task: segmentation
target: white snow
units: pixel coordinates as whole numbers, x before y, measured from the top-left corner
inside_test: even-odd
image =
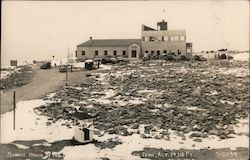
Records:
[[[1,72],[1,79],[4,79],[11,75],[12,72],[11,71],[3,70]]]
[[[232,55],[234,60],[241,61],[249,61],[249,55],[250,53],[248,52],[241,52],[243,53],[233,54]]]
[[[123,143],[119,145],[112,149],[107,148],[102,150],[96,147],[92,144],[71,147],[63,147],[65,148],[59,152],[65,154],[65,160],[79,160],[85,158],[90,159],[94,159],[102,157],[107,157],[111,159],[122,159],[129,160],[140,159],[140,157],[130,155],[134,151],[138,151],[143,150],[144,147],[168,149],[212,149],[227,148],[234,149],[237,147],[244,147],[248,148],[249,144],[249,137],[245,135],[238,136],[234,134],[234,138],[224,139],[226,140],[221,140],[216,136],[210,136],[207,138],[203,138],[201,142],[197,142],[190,138],[189,137],[192,133],[185,134],[186,140],[182,140],[182,136],[177,136],[175,132],[170,130],[170,140],[146,138],[146,139],[141,138],[139,134],[134,134],[131,136],[120,136],[116,135],[104,134],[104,136],[96,138],[99,141],[105,141],[111,138],[121,140]],[[142,133],[144,125],[141,125],[139,129]],[[249,124],[247,120],[244,121],[248,124]],[[242,122],[239,123],[242,124]]]
[[[56,94],[57,93],[50,93],[46,96],[49,98],[53,98]]]
[[[239,122],[234,128],[235,133],[238,135],[245,134],[249,134],[249,118],[247,119],[243,119],[239,120]]]
[[[103,157],[107,157],[111,159],[138,159],[140,157],[132,156],[130,152],[143,150],[144,147],[160,148],[167,149],[198,149],[211,148],[209,149],[218,148],[228,148],[234,149],[237,147],[248,147],[249,145],[248,128],[249,122],[248,118],[245,119],[239,120],[239,123],[234,127],[236,133],[242,133],[235,135],[231,135],[235,138],[232,138],[221,140],[216,136],[211,136],[202,139],[202,142],[196,142],[188,136],[193,133],[185,134],[186,140],[182,140],[182,137],[177,135],[174,131],[169,131],[170,135],[170,140],[160,139],[159,140],[150,138],[146,139],[141,138],[139,134],[134,134],[131,136],[123,136],[106,134],[100,137],[95,136],[93,137],[99,141],[105,141],[111,138],[121,140],[123,143],[112,149],[100,149],[92,144],[77,146],[66,146],[59,152],[65,154],[65,160],[95,159]],[[1,130],[1,143],[11,143],[16,140],[39,140],[44,139],[48,141],[48,143],[37,143],[32,146],[49,146],[51,142],[62,140],[71,139],[73,136],[74,129],[69,129],[65,126],[60,125],[66,121],[60,121],[54,124],[47,126],[46,127],[47,117],[43,116],[39,116],[34,113],[34,108],[44,104],[47,102],[40,99],[36,100],[28,101],[22,101],[17,103],[16,116],[16,130],[13,130],[13,112],[9,112],[1,115],[1,124],[4,130]],[[18,148],[27,149],[27,146],[19,144],[15,144]],[[150,135],[157,135],[162,130],[159,130]],[[139,130],[143,133],[143,126],[140,126]]]
[[[43,143],[36,143],[31,146],[50,146],[52,145],[46,142],[41,142]]]
[[[97,76],[98,76],[98,78],[96,77],[97,80],[103,83],[103,82],[107,77],[109,73],[92,73],[92,75]]]
[[[131,104],[142,104],[146,101],[148,100],[144,98],[134,98],[134,99],[127,101]]]
[[[150,90],[144,89],[146,90],[139,90],[138,93],[147,93],[158,92],[158,90],[154,89],[156,90]]]
[[[185,108],[188,110],[205,110],[205,109],[194,107],[196,106],[189,106]]]
[[[116,93],[116,91],[112,89],[107,89],[109,90],[106,90],[102,92],[90,92],[93,94],[103,94],[105,95],[100,97],[100,98],[94,99],[92,98],[87,100],[97,102],[101,104],[109,104],[113,102],[114,101],[109,100],[109,98],[113,97]]]
[[[62,124],[67,121],[60,121],[55,123],[48,126],[46,124],[47,120],[47,116],[39,116],[34,112],[34,108],[45,104],[45,101],[39,99],[37,100],[25,101],[21,101],[17,103],[16,114],[16,128],[17,129],[13,130],[13,111],[9,112],[6,113],[1,115],[1,127],[5,129],[1,131],[1,143],[10,143],[16,140],[39,140],[44,139],[48,141],[48,142],[52,142],[61,140],[70,139],[73,137],[73,128],[69,129],[65,126],[62,126]]]
[[[247,118],[238,121],[240,122],[234,127],[236,135],[231,135],[235,138],[232,138],[221,140],[216,136],[210,136],[207,138],[202,138],[202,142],[196,142],[188,136],[192,134],[192,133],[185,134],[186,140],[184,140],[173,131],[169,131],[170,135],[170,140],[149,138],[145,139],[141,138],[139,134],[134,134],[131,136],[123,136],[106,134],[100,137],[95,136],[93,137],[99,141],[105,141],[112,138],[121,140],[123,143],[112,149],[101,149],[92,144],[77,146],[66,146],[59,152],[65,154],[65,160],[97,159],[95,158],[107,157],[111,159],[125,159],[131,160],[136,159],[140,159],[139,157],[130,155],[134,151],[139,151],[146,147],[169,149],[201,149],[208,148],[212,149],[221,148],[229,148],[234,149],[237,147],[244,147],[248,148],[249,144],[249,119]],[[46,124],[48,116],[39,116],[34,112],[34,108],[44,104],[47,102],[38,98],[38,100],[22,101],[17,103],[16,116],[16,130],[13,130],[13,111],[1,115],[1,127],[5,129],[1,131],[1,143],[10,143],[16,140],[39,140],[44,139],[50,143],[38,143],[32,146],[50,146],[52,141],[67,140],[73,138],[74,128],[70,129],[61,125],[67,121],[61,120],[48,126]],[[104,91],[106,95],[94,100],[103,103],[114,103],[108,99],[116,95],[116,91],[113,89],[108,89]],[[125,105],[130,103],[135,104],[143,103],[148,99],[142,98],[135,98],[132,100],[117,100],[118,104]],[[27,149],[27,146],[19,144],[15,144],[18,148]],[[144,127],[142,124],[138,129],[142,134]],[[151,135],[158,135],[161,130],[158,130]],[[190,110],[196,110],[196,107],[186,107]],[[215,90],[210,93],[215,95]],[[153,89],[149,91],[155,92]],[[90,105],[86,107],[94,107]],[[158,105],[156,106],[160,107],[163,105]],[[52,96],[54,92],[49,95]],[[141,92],[145,94],[145,91]]]
[[[114,94],[118,93],[116,91],[112,89],[107,89],[109,90],[105,90],[104,94],[105,92],[105,96],[101,97],[105,99],[110,98],[114,96],[116,95]]]
[[[29,147],[21,144],[13,143],[11,144],[13,144],[19,148],[20,149],[28,149]]]
[[[18,63],[18,66],[30,65],[32,64],[26,61],[22,61],[24,62]]]
[[[73,63],[73,67],[78,68],[84,68],[85,66],[85,62],[79,62],[77,63]]]
[[[19,68],[12,66],[13,67],[9,67],[4,70],[2,70],[0,71],[1,75],[0,79],[1,78],[2,79],[6,79],[7,78],[12,74],[16,72],[16,73],[20,73],[21,68]]]
[[[206,95],[215,96],[213,95],[218,95],[219,93],[215,90],[211,91],[210,93],[206,93]]]
[[[97,70],[111,70],[112,66],[110,65],[102,65],[102,64],[98,67],[101,67]]]
[[[131,104],[142,104],[146,102],[148,100],[144,98],[133,98],[135,99],[126,100],[128,101],[124,100],[115,100],[109,103],[113,103],[114,105],[114,103],[118,106],[125,106]],[[115,97],[117,98],[120,96]]]
[[[242,77],[249,76],[249,69],[243,68],[221,68],[217,71],[222,74],[226,74],[233,75],[237,77]]]

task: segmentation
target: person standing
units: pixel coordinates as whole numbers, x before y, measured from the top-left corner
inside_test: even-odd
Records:
[[[100,65],[100,60],[98,58],[98,70]]]

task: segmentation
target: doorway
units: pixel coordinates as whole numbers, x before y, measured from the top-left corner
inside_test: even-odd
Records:
[[[90,140],[89,135],[89,130],[85,128],[83,129],[84,135],[84,140]]]
[[[137,56],[137,51],[136,50],[132,50],[132,58],[136,58]]]

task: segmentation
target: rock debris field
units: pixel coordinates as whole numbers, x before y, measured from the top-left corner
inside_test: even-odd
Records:
[[[27,84],[30,83],[31,80],[33,75],[33,71],[31,66],[27,65],[22,65],[24,66],[19,66],[15,68],[10,68],[1,70],[1,77],[0,84],[1,82],[0,90],[4,90],[13,88],[14,87],[19,87]],[[3,76],[2,74],[3,71]],[[4,74],[5,73],[7,74]]]
[[[50,125],[61,119],[68,120],[68,123],[62,124],[70,128],[74,127],[72,114],[75,112],[85,112],[95,117],[94,121],[95,135],[101,137],[106,133],[124,136],[129,136],[135,134],[139,134],[141,138],[148,138],[169,140],[170,131],[174,131],[185,140],[184,133],[193,133],[188,136],[194,140],[192,141],[202,142],[202,138],[206,138],[210,135],[215,135],[222,139],[227,139],[236,134],[233,126],[237,124],[239,119],[248,118],[249,96],[248,89],[249,79],[248,64],[245,62],[240,62],[210,61],[212,62],[154,63],[144,65],[140,64],[133,64],[112,66],[110,70],[97,71],[90,74],[88,83],[82,83],[76,86],[67,86],[62,90],[51,96],[43,98],[49,102],[45,105],[35,108],[36,113],[40,115],[44,115],[49,117],[47,125]]]

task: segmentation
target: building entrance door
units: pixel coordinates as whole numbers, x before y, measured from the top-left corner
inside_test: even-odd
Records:
[[[136,58],[137,56],[137,51],[136,50],[132,50],[132,58]]]
[[[84,128],[83,130],[84,132],[84,140],[89,140],[90,139],[89,134],[89,130]]]

